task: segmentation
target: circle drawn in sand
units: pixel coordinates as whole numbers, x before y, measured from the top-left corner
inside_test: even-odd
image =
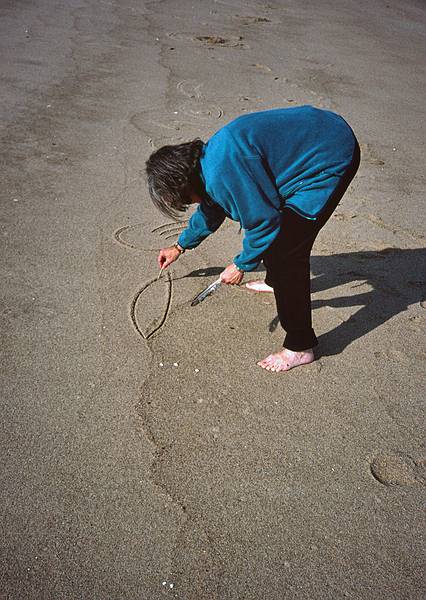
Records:
[[[175,86],[181,95],[185,96],[188,100],[183,103],[178,109],[177,113],[188,116],[192,119],[220,119],[224,113],[223,109],[215,103],[209,102],[207,101],[201,91],[203,84],[204,83],[193,80],[182,80]]]
[[[166,246],[172,245],[186,226],[187,221],[171,222],[165,223],[153,229],[142,223],[133,225],[129,225],[119,228],[114,234],[114,239],[121,245],[127,248],[138,250],[151,251],[158,251]]]
[[[182,80],[177,83],[176,87],[180,93],[190,99],[194,99],[201,100],[203,96],[200,90],[203,84],[195,80]]]
[[[183,114],[192,118],[205,119],[220,119],[223,115],[223,110],[220,106],[213,104],[207,104],[203,102],[197,105],[196,103],[190,105],[188,104],[182,105],[179,110]]]

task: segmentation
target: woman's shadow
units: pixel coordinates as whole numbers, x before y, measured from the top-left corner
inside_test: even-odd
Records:
[[[329,332],[319,336],[320,352],[322,356],[338,354],[353,341],[362,337],[412,305],[424,301],[426,297],[426,249],[406,249],[388,248],[380,251],[369,251],[345,253],[326,256],[312,256],[311,261],[311,270],[314,276],[312,283],[312,293],[317,293],[347,284],[353,283],[352,288],[369,287],[368,291],[346,296],[338,295],[333,298],[313,300],[312,305],[313,310],[325,306],[336,308],[360,307],[358,311]],[[273,332],[279,322],[276,316],[269,325],[269,330]]]

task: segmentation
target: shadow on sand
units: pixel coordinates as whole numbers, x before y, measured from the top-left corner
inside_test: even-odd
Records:
[[[412,305],[424,301],[426,297],[426,249],[408,249],[387,248],[379,251],[367,251],[338,254],[327,256],[315,256],[311,257],[312,286],[312,294],[319,293],[340,286],[349,285],[351,290],[360,287],[360,293],[345,295],[340,294],[328,299],[314,299],[312,303],[313,310],[326,306],[337,308],[359,307],[358,311],[329,332],[319,336],[320,356],[339,354],[347,346],[357,339],[362,337]],[[278,316],[269,323],[269,330],[274,331],[278,325]]]
[[[362,337],[396,315],[406,310],[411,305],[425,301],[426,297],[426,249],[407,249],[388,248],[378,251],[363,251],[311,257],[312,293],[318,293],[345,285],[352,289],[360,288],[360,292],[348,295],[336,294],[334,298],[312,300],[312,310],[326,306],[337,308],[359,307],[358,311],[332,330],[319,336],[319,354],[323,356],[339,354],[344,348],[357,339]],[[210,267],[192,271],[184,277],[197,277],[218,276],[225,267]],[[277,315],[269,324],[269,331],[273,333],[279,324]],[[256,271],[260,272],[264,271],[261,265]]]

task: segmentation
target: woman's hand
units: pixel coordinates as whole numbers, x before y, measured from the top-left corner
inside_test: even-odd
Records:
[[[158,256],[158,262],[160,269],[165,269],[171,264],[178,259],[181,253],[176,246],[173,246],[161,249]]]
[[[243,272],[238,270],[235,264],[231,264],[220,274],[220,278],[223,283],[231,285],[238,285],[242,281],[244,274]]]

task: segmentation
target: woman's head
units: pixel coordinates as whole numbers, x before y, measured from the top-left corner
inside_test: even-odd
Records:
[[[146,163],[146,171],[149,190],[152,201],[164,214],[173,218],[179,217],[179,213],[184,212],[194,200],[194,195],[203,198],[205,193],[200,174],[199,161],[204,143],[198,138],[190,142],[177,145],[164,146],[152,153]]]

